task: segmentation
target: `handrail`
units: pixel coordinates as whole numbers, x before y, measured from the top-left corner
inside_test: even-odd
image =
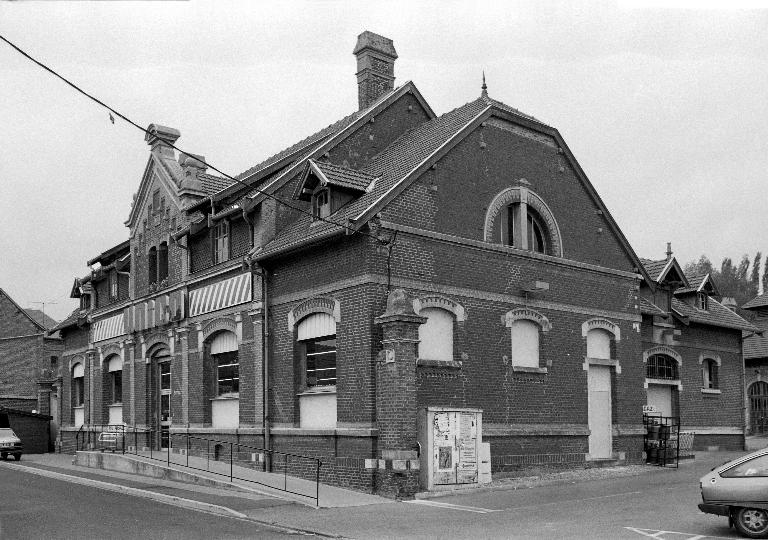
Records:
[[[100,434],[94,438],[94,446],[96,450],[120,451],[124,454],[135,455],[143,455],[139,450],[139,437],[144,436],[145,447],[149,450],[149,459],[164,462],[169,466],[172,464],[227,477],[232,481],[237,480],[258,484],[313,500],[319,507],[319,495],[320,473],[322,462],[319,458],[292,453],[265,449],[257,446],[199,436],[186,433],[162,433],[162,430],[115,424],[82,425],[76,437],[77,449],[80,450],[80,433],[87,434],[89,444],[92,434]],[[263,453],[263,472],[272,473],[275,466],[283,462],[282,479],[282,486],[236,475],[234,467],[236,461],[235,452],[240,453]],[[292,476],[303,477],[315,483],[314,495],[289,489],[288,474],[290,468],[297,474]],[[218,461],[217,445],[229,448],[228,472],[224,473],[211,468],[211,457]],[[206,457],[205,468],[196,467],[189,462],[190,452],[197,446]],[[172,448],[186,449],[186,460],[181,462],[171,459]],[[130,439],[132,435],[133,445],[126,448],[126,439]],[[173,445],[174,439],[183,438],[180,445]],[[154,446],[167,444],[166,448],[160,448],[160,454]],[[115,437],[104,437],[102,433],[114,433]],[[215,452],[211,454],[211,445]],[[268,462],[271,466],[266,468]]]

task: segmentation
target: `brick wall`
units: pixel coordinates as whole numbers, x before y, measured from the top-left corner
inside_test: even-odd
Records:
[[[40,333],[43,331],[21,310],[14,303],[4,292],[0,291],[0,338],[23,336]]]
[[[35,382],[37,378],[37,370],[42,367],[48,367],[49,360],[45,355],[46,350],[43,345],[43,334],[35,336],[0,340],[0,387],[0,396],[9,397],[23,396],[37,399],[37,386]]]

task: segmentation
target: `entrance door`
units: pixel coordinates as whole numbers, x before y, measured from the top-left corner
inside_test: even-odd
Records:
[[[665,385],[649,384],[647,391],[647,404],[654,407],[654,410],[661,414],[661,416],[668,417],[672,416],[672,385]]]
[[[55,390],[49,393],[49,409],[52,419],[50,423],[50,442],[49,447],[53,445],[54,441],[58,438],[59,430],[59,412],[58,391],[54,389]]]
[[[169,444],[169,431],[171,424],[171,396],[172,392],[171,387],[171,364],[169,360],[158,363],[159,401],[159,405],[160,445],[161,448],[167,448]]]
[[[611,370],[610,366],[590,365],[588,372],[588,419],[590,432],[589,439],[589,454],[591,458],[612,458],[612,428],[611,405]]]
[[[750,417],[750,425],[752,434],[768,432],[768,383],[760,381],[751,385],[748,391],[750,407],[749,411]]]

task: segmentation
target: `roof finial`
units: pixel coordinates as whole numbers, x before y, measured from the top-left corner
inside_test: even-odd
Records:
[[[667,246],[666,259],[669,260],[671,259],[672,255],[671,242],[667,242]]]
[[[486,83],[484,70],[483,69],[482,80],[482,84],[481,88],[482,92],[481,93],[481,97],[486,98],[488,98],[487,86]]]

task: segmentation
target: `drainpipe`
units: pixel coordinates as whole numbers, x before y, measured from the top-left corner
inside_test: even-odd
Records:
[[[270,352],[269,343],[270,335],[269,318],[268,295],[268,271],[262,267],[261,277],[262,281],[262,301],[264,321],[262,327],[263,331],[262,344],[263,345],[262,356],[263,412],[264,442],[265,450],[265,467],[267,472],[271,472],[272,468],[270,429],[269,401],[269,364]]]

